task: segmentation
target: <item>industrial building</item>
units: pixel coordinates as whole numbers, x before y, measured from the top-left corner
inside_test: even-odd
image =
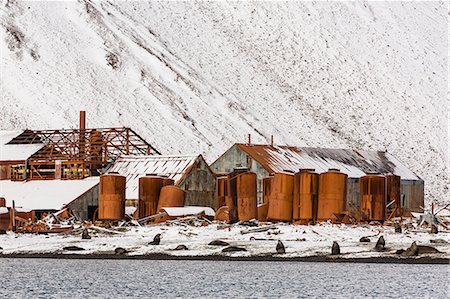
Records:
[[[11,208],[13,200],[16,206],[35,211],[36,218],[42,213],[58,211],[62,208],[68,208],[82,219],[91,219],[98,206],[99,175],[109,167],[122,155],[159,155],[159,152],[130,128],[98,128],[90,129],[86,128],[85,112],[80,111],[80,129],[38,130],[10,131],[0,131],[0,197],[6,198],[6,205]]]
[[[263,179],[272,174],[285,172],[296,173],[301,169],[314,169],[316,173],[323,173],[331,169],[338,169],[348,176],[348,182],[346,206],[347,211],[356,210],[360,207],[360,177],[372,174],[380,174],[384,175],[391,174],[400,176],[401,205],[404,212],[421,212],[424,205],[424,181],[389,153],[385,152],[344,149],[333,149],[251,144],[235,144],[217,159],[211,166],[215,173],[225,175],[238,168],[246,168],[257,174],[257,195],[259,204],[263,202]]]
[[[117,173],[126,177],[126,200],[138,201],[139,195],[139,178],[148,175],[152,175],[169,178],[173,180],[175,185],[179,187],[186,192],[185,206],[200,206],[215,207],[215,175],[201,155],[197,156],[192,156],[172,155],[168,156],[162,155],[155,155],[153,156],[124,156],[119,158],[108,171]]]

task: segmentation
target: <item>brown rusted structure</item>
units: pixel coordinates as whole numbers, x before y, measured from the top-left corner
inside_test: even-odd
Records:
[[[98,211],[98,220],[111,220],[115,221],[124,219],[125,215],[125,189],[126,181],[125,177],[114,173],[110,173],[105,175],[100,176],[100,184],[98,204],[99,204]]]
[[[337,169],[329,169],[328,171],[320,174],[319,179],[319,188],[318,201],[317,220],[326,220],[331,219],[345,211],[346,204],[347,188],[347,180],[348,176]]]
[[[397,217],[401,216],[403,213],[403,209],[401,205],[401,177],[393,174],[388,174],[390,175],[386,175],[386,191],[387,199],[386,203],[390,205],[387,210],[387,214],[388,218]]]
[[[230,223],[233,223],[238,221],[238,214],[237,191],[237,176],[240,174],[248,171],[248,169],[244,168],[237,168],[232,172],[227,175],[227,194],[225,198],[226,204],[227,207],[228,205]]]
[[[227,206],[223,206],[218,209],[217,210],[214,218],[215,220],[229,222],[230,220],[229,215],[229,211]]]
[[[269,205],[267,218],[270,220],[281,221],[291,221],[293,213],[292,207],[293,203],[293,190],[294,178],[293,174],[287,173],[275,173],[271,187],[271,193],[269,201]]]
[[[386,218],[386,180],[384,176],[376,175],[369,175],[361,177],[360,182],[360,208],[361,214],[363,219],[371,221],[384,221]]]
[[[226,177],[221,177],[217,178],[216,190],[217,200],[217,204],[216,209],[218,209],[223,206],[226,206],[226,199],[225,201],[227,194],[227,177],[225,176]]]
[[[158,202],[161,190],[164,185],[165,179],[161,177],[148,175],[144,177],[139,178],[139,200],[138,202],[139,218],[142,218],[153,215],[157,213]]]
[[[0,207],[6,207],[6,199],[4,197],[0,197]]]
[[[300,220],[306,222],[315,221],[317,217],[318,194],[319,182],[319,174],[315,173],[313,169],[301,169],[294,177],[293,205],[293,221]]]
[[[169,185],[161,188],[157,211],[158,210],[159,212],[161,208],[166,207],[183,207],[184,205],[185,200],[186,192],[178,187],[178,186]]]
[[[246,172],[238,175],[236,179],[237,183],[237,195],[238,217],[239,221],[248,221],[258,218],[257,207],[257,178],[255,173],[251,172]]]
[[[173,179],[166,177],[164,177],[163,180],[163,186],[167,186],[174,185],[174,183],[175,183]]]
[[[0,207],[0,233],[3,233],[10,229],[10,225],[11,220],[10,217],[10,213],[6,207]]]
[[[263,222],[267,221],[267,217],[271,192],[272,185],[273,181],[273,176],[269,176],[271,177],[267,177],[262,180],[263,188],[263,192],[262,197],[263,201],[261,205],[260,203],[257,208],[258,212],[258,221]]]
[[[267,217],[269,205],[268,203],[262,203],[257,206],[258,220],[260,222],[265,222],[267,221]]]

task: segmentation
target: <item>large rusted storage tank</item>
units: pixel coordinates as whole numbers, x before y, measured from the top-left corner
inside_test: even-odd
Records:
[[[164,185],[164,178],[157,176],[151,175],[147,175],[139,178],[139,201],[138,205],[139,213],[139,218],[142,218],[153,215],[157,213],[158,202],[160,194],[161,189]]]
[[[346,203],[348,176],[337,169],[329,169],[328,171],[320,174],[319,179],[318,209],[317,214],[317,220],[327,220],[333,217],[333,214],[341,214],[345,211]]]
[[[294,177],[293,205],[293,220],[311,221],[315,221],[317,217],[318,191],[319,181],[319,174],[315,173],[315,169],[301,169]]]
[[[100,176],[100,183],[98,217],[99,220],[120,220],[124,219],[125,215],[125,194],[126,178],[116,173],[109,173],[104,175]]]
[[[360,178],[360,210],[363,216],[366,220],[375,221],[384,221],[386,218],[386,180],[384,176],[376,175],[368,175]]]
[[[186,192],[178,187],[179,186],[168,185],[161,188],[157,210],[159,212],[161,208],[166,207],[183,207],[184,205]]]
[[[271,186],[271,195],[269,201],[268,216],[266,217],[270,220],[281,221],[291,221],[293,212],[292,208],[293,192],[293,186],[294,178],[293,174],[287,173],[275,173]]]
[[[237,195],[238,217],[239,221],[247,221],[258,218],[257,207],[257,177],[255,173],[251,172],[245,172],[247,173],[242,173],[237,176]]]
[[[226,177],[221,177],[217,178],[217,186],[216,184],[217,192],[216,190],[217,198],[217,205],[216,209],[218,209],[223,206],[226,206],[227,186],[227,177],[225,176]]]

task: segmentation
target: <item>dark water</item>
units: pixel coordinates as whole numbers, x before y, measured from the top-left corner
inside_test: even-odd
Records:
[[[127,260],[67,260],[45,259],[0,259],[0,298],[365,298],[449,298],[449,265],[362,264],[340,263],[259,262],[175,261]]]

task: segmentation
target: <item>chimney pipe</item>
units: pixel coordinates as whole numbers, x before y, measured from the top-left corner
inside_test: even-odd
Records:
[[[251,145],[251,134],[248,134],[248,145]]]
[[[86,112],[84,111],[80,111],[80,120],[79,118],[80,124],[80,131],[86,129]]]
[[[274,137],[275,136],[271,135],[271,145],[273,148],[274,144]]]

